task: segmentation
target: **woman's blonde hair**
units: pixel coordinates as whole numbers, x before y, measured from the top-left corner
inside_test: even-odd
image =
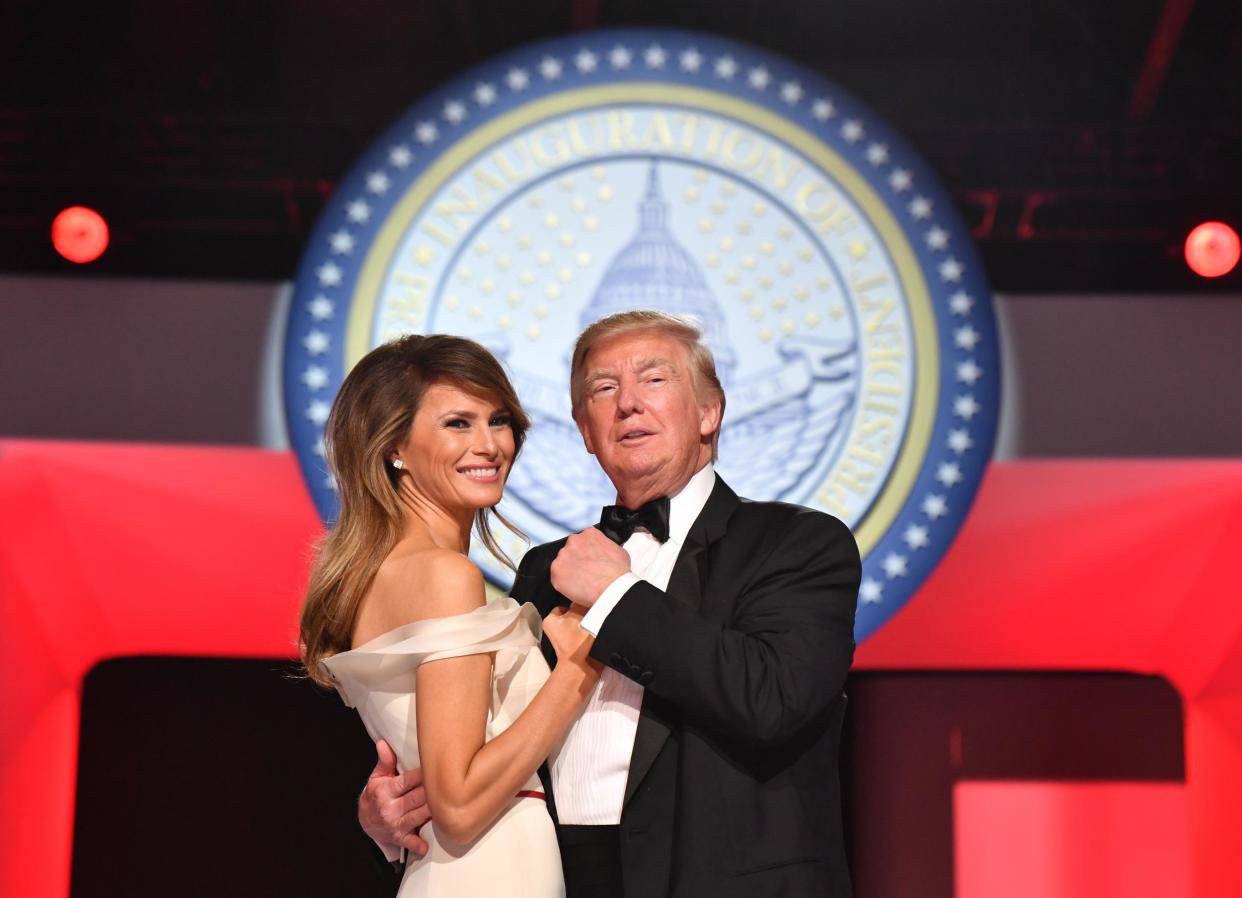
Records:
[[[348,374],[332,406],[325,432],[326,461],[338,487],[340,509],[337,521],[319,544],[300,618],[300,649],[307,676],[324,686],[332,684],[320,669],[319,660],[349,649],[362,600],[381,565],[404,531],[405,512],[398,490],[403,473],[387,463],[392,452],[406,440],[426,389],[435,383],[449,383],[471,392],[495,397],[509,418],[517,458],[530,422],[498,360],[479,343],[450,335],[409,335],[385,344],[369,352]],[[489,527],[492,514],[510,529],[521,534],[493,508],[475,511],[475,532],[489,551],[512,570],[513,564],[498,545]]]
[[[715,367],[714,357],[702,338],[702,332],[692,320],[653,310],[630,310],[606,316],[587,327],[578,338],[571,359],[570,389],[573,415],[580,422],[584,404],[585,364],[590,351],[600,343],[622,335],[644,332],[653,332],[673,339],[687,350],[696,397],[700,402],[710,399],[719,401],[722,421],[725,407],[725,395]],[[712,438],[712,460],[716,461],[720,430],[719,426]]]

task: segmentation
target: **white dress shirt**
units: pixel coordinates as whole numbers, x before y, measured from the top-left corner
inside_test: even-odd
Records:
[[[635,735],[644,693],[643,687],[611,668],[605,668],[581,716],[573,723],[549,764],[558,817],[562,824],[595,825],[619,824]],[[631,572],[621,575],[608,586],[584,618],[580,626],[597,636],[607,616],[633,584],[643,580],[664,591],[690,528],[701,512],[716,482],[713,467],[708,463],[676,494],[670,497],[669,538],[663,545],[644,529],[638,529],[622,546],[631,559]]]

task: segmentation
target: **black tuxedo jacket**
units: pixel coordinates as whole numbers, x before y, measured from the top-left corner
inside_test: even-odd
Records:
[[[592,656],[645,687],[621,819],[623,885],[628,896],[817,896],[845,898],[851,894],[843,842],[837,750],[845,707],[843,684],[854,653],[853,628],[860,569],[858,549],[847,527],[831,516],[793,505],[742,500],[718,477],[703,511],[692,526],[664,592],[643,581],[633,586],[611,611],[594,644]],[[549,569],[564,540],[531,548],[520,565],[511,595],[534,603],[542,614],[567,601],[551,587]]]

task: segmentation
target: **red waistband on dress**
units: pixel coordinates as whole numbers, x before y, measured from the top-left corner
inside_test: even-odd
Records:
[[[541,791],[529,790],[522,790],[517,793],[516,797],[521,798],[535,798],[547,801],[547,797],[545,793]]]

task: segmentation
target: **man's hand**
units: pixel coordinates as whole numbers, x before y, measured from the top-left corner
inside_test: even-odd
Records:
[[[378,760],[359,799],[358,817],[361,827],[371,839],[383,845],[403,847],[419,858],[425,856],[429,846],[417,833],[430,818],[420,769],[413,769],[397,775],[395,754],[387,742],[381,739],[376,745]]]
[[[553,587],[572,602],[585,608],[592,607],[600,595],[617,577],[630,571],[631,563],[628,553],[593,526],[569,537],[551,565],[550,574]]]

